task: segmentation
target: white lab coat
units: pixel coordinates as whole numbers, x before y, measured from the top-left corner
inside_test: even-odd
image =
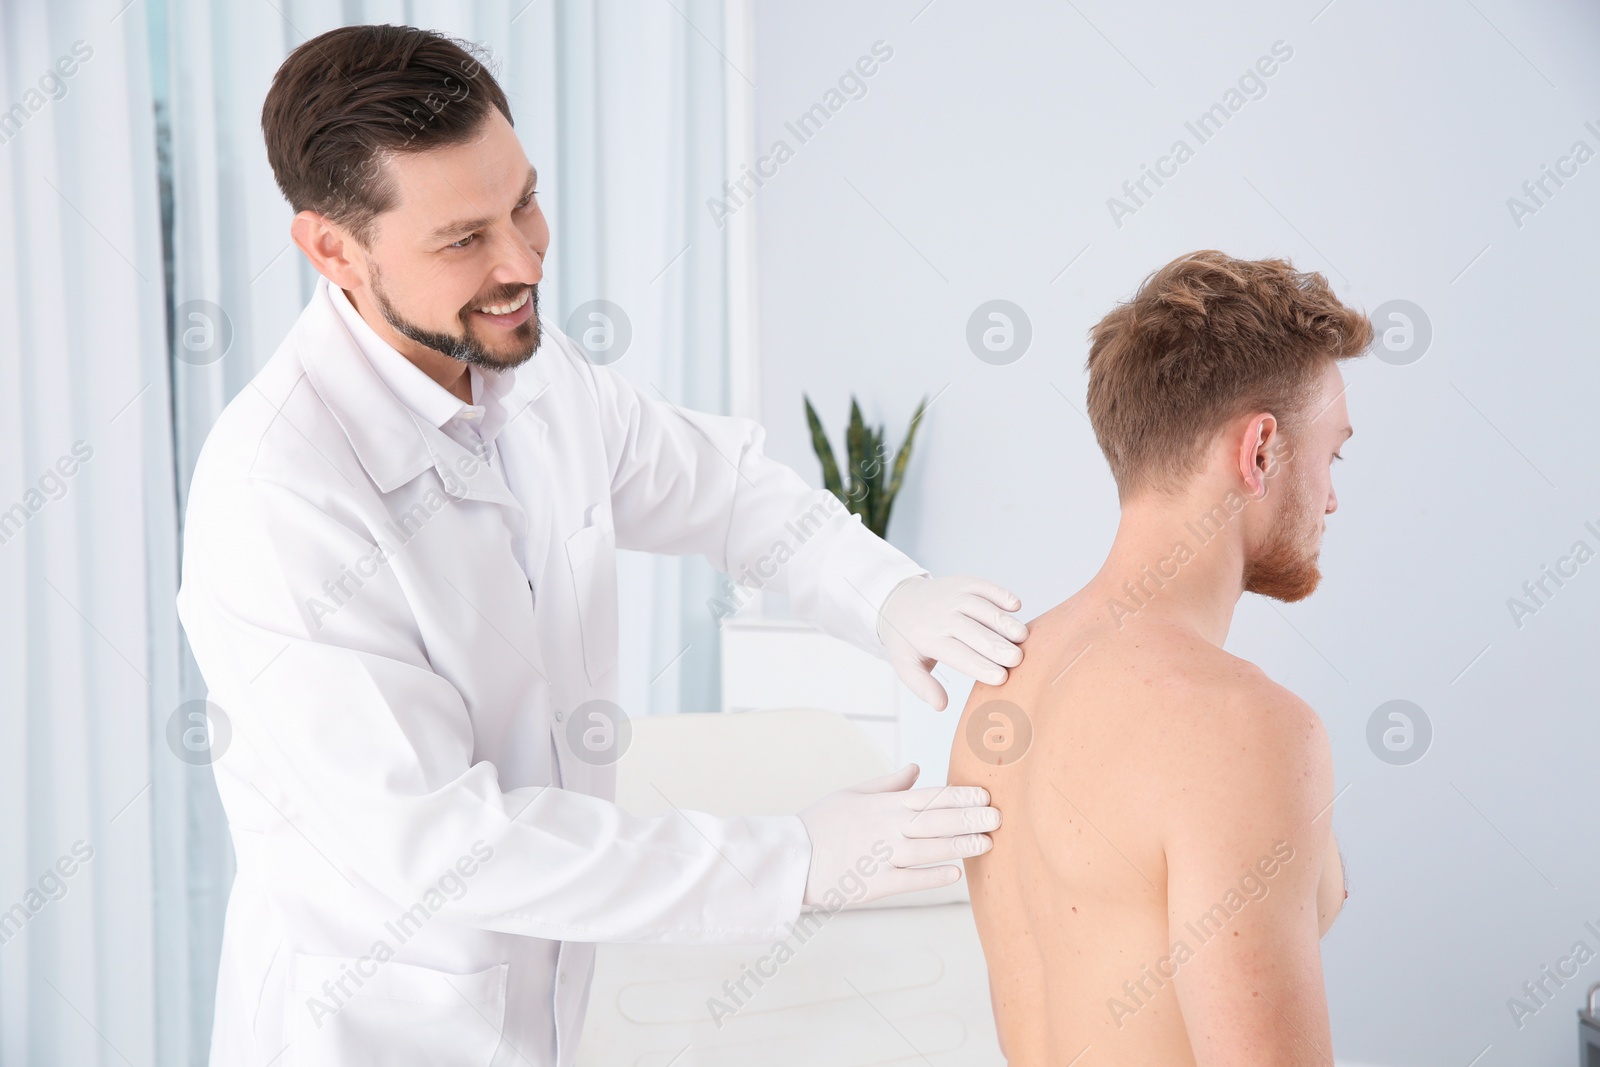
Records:
[[[797,816],[721,818],[688,811],[638,818],[614,806],[614,767],[577,758],[567,736],[572,710],[589,699],[617,699],[616,547],[704,556],[724,573],[773,573],[765,587],[788,592],[796,615],[881,657],[875,611],[897,582],[925,571],[761,449],[765,432],[752,421],[675,409],[587,358],[553,328],[504,399],[511,415],[497,442],[503,475],[402,405],[374,371],[334,312],[325,279],[280,349],[223,413],[203,446],[187,506],[179,613],[213,702],[223,710],[233,735],[212,764],[237,854],[217,989],[212,1066],[573,1064],[598,941],[770,942],[797,916],[809,862],[808,836]]]

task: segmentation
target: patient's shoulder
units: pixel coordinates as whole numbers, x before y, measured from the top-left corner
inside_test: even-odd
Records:
[[[1312,707],[1252,663],[1231,654],[1195,634],[1175,627],[1149,626],[1132,641],[1118,642],[1105,665],[1133,683],[1114,686],[1119,695],[1143,705],[1137,709],[1157,750],[1148,754],[1155,769],[1177,788],[1195,796],[1215,796],[1221,790],[1283,802],[1283,791],[1331,778],[1331,757],[1325,726]]]
[[[1195,714],[1174,717],[1173,743],[1185,757],[1167,764],[1172,773],[1169,785],[1183,802],[1172,805],[1170,827],[1190,825],[1197,821],[1236,822],[1241,831],[1249,824],[1282,832],[1305,825],[1330,803],[1334,792],[1331,750],[1325,726],[1311,705],[1258,671],[1238,671],[1226,683],[1213,679],[1195,684]]]
[[[1170,716],[1172,729],[1192,725],[1212,728],[1217,714],[1235,714],[1290,693],[1271,681],[1255,664],[1229,653],[1187,629],[1161,624],[1144,626],[1138,633],[1120,634],[1102,643],[1104,652],[1098,665],[1103,678],[1119,676],[1151,694],[1153,709]]]

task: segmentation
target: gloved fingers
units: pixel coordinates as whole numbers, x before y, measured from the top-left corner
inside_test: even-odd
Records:
[[[897,771],[849,787],[848,792],[863,793],[897,792],[908,790],[920,774],[920,769],[916,763],[908,763]]]
[[[996,585],[983,577],[977,577],[972,574],[962,574],[956,580],[955,591],[965,593],[973,593],[974,597],[981,597],[1004,611],[1022,611],[1022,598],[1001,585]]]
[[[900,679],[917,699],[939,711],[944,711],[948,704],[948,695],[944,689],[934,678],[929,669],[912,666],[902,668],[899,672]]]
[[[901,834],[908,839],[923,839],[989,832],[998,828],[1002,822],[999,810],[993,807],[962,807],[958,808],[934,808],[918,811],[901,826]]]
[[[895,867],[918,867],[928,864],[976,856],[988,851],[993,847],[992,839],[986,834],[969,834],[956,836],[926,839],[909,839],[893,846],[893,857],[889,864]]]
[[[901,869],[892,867],[880,870],[873,880],[875,894],[867,899],[875,899],[889,895],[935,888],[951,884],[959,880],[963,869],[958,865],[947,865]]]
[[[1001,684],[1005,679],[1005,670],[955,636],[938,636],[923,646],[922,651],[930,653],[947,666],[979,681],[994,685]]]
[[[957,615],[949,628],[949,636],[964,643],[976,653],[1001,668],[1015,666],[1022,661],[1022,652],[1016,645],[985,624],[967,616]]]
[[[984,597],[1005,610],[1014,611],[1020,609],[1020,599],[1015,594],[993,582],[973,575],[959,575],[948,578],[957,592],[968,593]]]
[[[961,615],[975,621],[993,631],[996,636],[1010,643],[1017,643],[1025,639],[1027,632],[1025,624],[987,598],[972,594],[956,597],[952,602],[952,608]]]
[[[890,660],[902,682],[915,697],[939,710],[943,710],[949,701],[946,692],[933,677],[931,671],[936,661],[919,655],[909,644],[896,651],[891,651]]]
[[[923,787],[905,792],[899,799],[903,806],[914,811],[953,808],[983,808],[990,804],[990,796],[987,790],[979,786],[944,785]]]

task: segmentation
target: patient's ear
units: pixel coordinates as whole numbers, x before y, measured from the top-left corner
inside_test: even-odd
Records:
[[[1245,484],[1249,495],[1254,499],[1261,499],[1266,493],[1268,479],[1276,473],[1277,456],[1281,450],[1282,431],[1275,417],[1266,411],[1251,416],[1244,424],[1236,440],[1238,472]]]

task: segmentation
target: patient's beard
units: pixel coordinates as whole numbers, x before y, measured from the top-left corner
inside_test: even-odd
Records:
[[[1311,495],[1303,480],[1291,476],[1281,479],[1283,497],[1277,515],[1278,519],[1266,543],[1244,564],[1243,581],[1245,590],[1285,602],[1295,602],[1308,597],[1318,586],[1321,576],[1317,563],[1320,547],[1320,518],[1311,502]]]

